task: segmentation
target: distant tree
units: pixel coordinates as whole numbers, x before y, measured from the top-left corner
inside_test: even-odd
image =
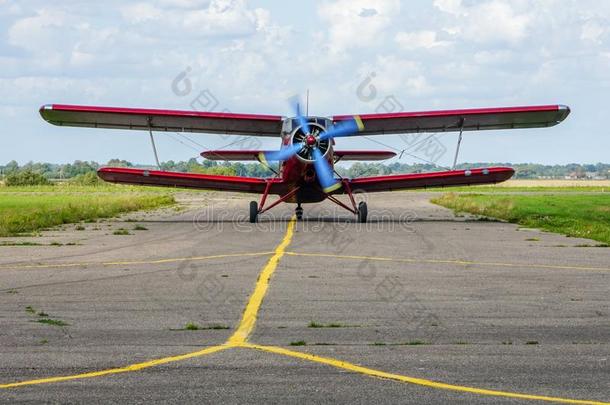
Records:
[[[22,171],[8,174],[5,179],[5,186],[19,186],[42,185],[49,185],[50,183],[48,179],[44,175],[28,170]]]
[[[82,185],[98,185],[103,184],[103,181],[97,176],[96,172],[91,171],[86,173],[75,176],[71,181],[73,184]]]
[[[19,169],[19,164],[14,160],[9,161],[4,168],[4,173],[7,175],[11,173],[17,172]]]
[[[108,161],[107,166],[116,167],[133,167],[133,164],[130,162],[125,160],[117,159],[112,159]]]

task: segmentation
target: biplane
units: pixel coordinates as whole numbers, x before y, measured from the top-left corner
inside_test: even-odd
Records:
[[[274,177],[260,178],[175,172],[116,167],[103,167],[98,170],[99,177],[106,181],[116,183],[203,189],[260,194],[260,201],[250,201],[249,222],[256,222],[259,215],[282,203],[296,204],[295,213],[299,220],[303,214],[302,204],[319,202],[329,200],[357,216],[358,221],[367,222],[368,207],[365,201],[356,201],[359,193],[370,193],[409,189],[499,183],[512,177],[515,171],[509,167],[474,168],[469,170],[455,170],[463,132],[473,131],[552,127],[562,122],[570,113],[569,107],[561,105],[471,109],[350,115],[339,115],[327,117],[302,115],[299,104],[295,103],[295,117],[270,115],[85,106],[55,104],[45,105],[40,108],[40,115],[51,124],[62,126],[119,129],[149,131],[158,166],[159,164],[152,131],[239,135],[257,137],[280,137],[281,143],[279,150],[208,150],[201,153],[202,158],[226,161],[257,161],[269,167],[269,162],[280,162]],[[336,138],[378,135],[450,132],[459,133],[453,168],[445,171],[352,178],[343,178],[336,173],[333,166],[340,161],[377,161],[395,157],[395,152],[374,150],[342,150],[336,147]],[[340,201],[338,195],[348,195],[348,202]],[[269,195],[279,196],[275,201],[268,203]]]

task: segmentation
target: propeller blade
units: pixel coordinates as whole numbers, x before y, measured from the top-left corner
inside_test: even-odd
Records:
[[[265,164],[270,161],[283,161],[287,160],[299,152],[303,147],[303,143],[297,143],[290,146],[285,147],[277,151],[263,152],[259,153],[259,160]]]
[[[320,136],[320,140],[326,140],[338,137],[350,136],[364,129],[364,126],[359,116],[355,116],[352,120],[340,122],[325,132]]]
[[[323,156],[319,149],[317,148],[313,148],[314,166],[319,182],[323,189],[324,193],[329,193],[336,190],[341,187],[341,183],[337,181],[334,177],[333,172],[327,160]]]
[[[292,102],[293,104],[292,106],[300,126],[301,126],[302,130],[305,134],[309,134],[310,132],[310,128],[307,119],[302,115],[301,110],[300,103],[296,97]]]

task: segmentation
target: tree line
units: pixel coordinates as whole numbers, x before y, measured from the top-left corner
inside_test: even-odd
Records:
[[[14,160],[0,166],[0,178],[5,179],[12,175],[30,176],[36,175],[48,180],[72,179],[96,172],[101,166],[124,167],[133,167],[155,169],[155,166],[136,164],[125,160],[113,159],[104,164],[92,161],[76,161],[64,164],[32,162],[20,165]],[[610,164],[586,164],[546,165],[531,163],[518,164],[486,162],[482,163],[464,163],[459,165],[458,169],[463,169],[479,167],[504,166],[514,167],[516,171],[515,178],[530,179],[551,178],[555,179],[572,178],[593,178],[606,179],[610,178]],[[175,161],[171,160],[161,163],[161,169],[167,171],[254,177],[271,177],[275,175],[270,168],[258,163],[224,162],[205,160],[201,162],[193,158],[187,161]],[[397,162],[389,163],[370,163],[358,162],[349,166],[337,165],[337,172],[342,176],[351,178],[358,177],[404,173],[414,173],[447,170],[445,168],[430,164],[410,164]],[[277,165],[272,169],[277,171]]]

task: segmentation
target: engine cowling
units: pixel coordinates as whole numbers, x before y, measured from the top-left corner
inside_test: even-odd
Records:
[[[326,128],[321,124],[313,122],[308,122],[310,133],[305,133],[302,126],[298,126],[291,135],[291,141],[293,145],[300,143],[304,145],[296,154],[297,158],[302,161],[308,163],[313,163],[314,159],[313,154],[313,149],[317,147],[325,158],[330,151],[332,140],[324,140],[320,141],[319,137],[322,133],[326,132]]]

